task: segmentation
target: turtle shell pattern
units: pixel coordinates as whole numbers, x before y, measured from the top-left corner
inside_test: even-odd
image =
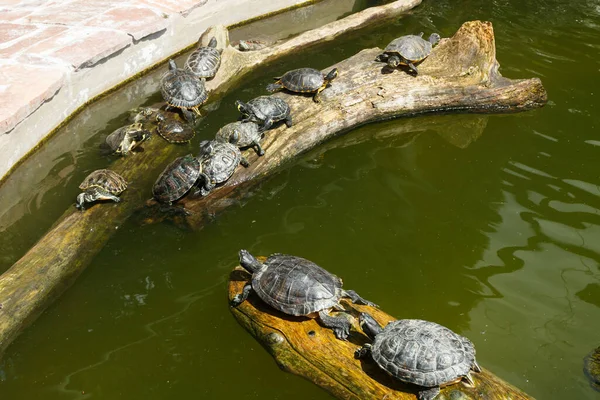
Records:
[[[111,170],[105,169],[101,169],[92,172],[87,176],[79,186],[79,189],[86,190],[93,187],[97,187],[106,190],[114,195],[118,195],[124,191],[127,187],[127,182],[122,176]]]
[[[246,147],[252,145],[255,141],[259,142],[262,137],[262,134],[259,130],[259,126],[253,122],[247,122],[235,121],[237,122],[230,123],[224,126],[217,132],[216,137],[219,140],[225,142],[230,142],[230,138],[233,133],[237,132],[239,136],[238,142],[236,143],[238,147]]]
[[[192,140],[195,135],[195,131],[188,125],[171,118],[166,117],[162,120],[158,121],[157,128],[157,133],[169,143],[186,143]]]
[[[166,102],[172,106],[182,108],[189,108],[196,107],[204,103],[208,99],[208,94],[205,88],[204,82],[200,80],[190,72],[179,68],[167,71],[161,78],[161,92]]]
[[[200,161],[195,157],[190,154],[176,159],[167,166],[158,178],[153,187],[153,195],[156,200],[163,203],[169,203],[177,200],[184,196],[193,186],[199,178],[201,171]]]
[[[260,96],[249,101],[248,103],[254,111],[255,117],[262,121],[266,120],[268,117],[272,117],[275,122],[284,119],[289,115],[290,111],[289,105],[283,100],[279,98],[271,96]]]
[[[384,51],[386,53],[399,55],[403,58],[411,62],[417,62],[422,60],[430,54],[432,49],[432,45],[429,41],[425,40],[420,36],[414,35],[407,35],[395,39],[387,45]]]
[[[294,92],[307,93],[316,91],[324,84],[324,77],[321,72],[313,68],[299,68],[285,73],[278,81],[287,89]]]
[[[296,316],[302,316],[330,308],[337,304],[341,296],[342,280],[310,261],[300,257],[281,254],[273,254],[264,263],[265,267],[253,274],[252,287],[262,300],[279,311]]]
[[[231,176],[240,162],[241,158],[241,153],[238,147],[227,142],[214,140],[210,142],[211,153],[205,153],[201,152],[200,157],[202,165],[202,171],[216,184],[227,181]]]
[[[211,78],[215,76],[220,65],[221,61],[221,55],[218,49],[211,47],[200,47],[191,53],[185,63],[184,68],[192,73],[199,78]]]
[[[375,362],[384,370],[393,376],[403,381],[426,387],[432,387],[455,381],[469,372],[475,361],[475,349],[470,340],[455,333],[449,329],[433,322],[421,320],[397,320],[389,323],[380,334],[376,336],[371,349],[371,353]]]

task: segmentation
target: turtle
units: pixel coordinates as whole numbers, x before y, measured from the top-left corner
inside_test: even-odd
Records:
[[[330,82],[338,76],[338,72],[337,68],[333,68],[330,72],[325,75],[318,70],[313,68],[300,68],[286,72],[283,76],[275,78],[277,82],[267,85],[266,90],[270,92],[275,92],[284,89],[286,89],[292,92],[305,93],[314,93],[313,100],[318,103],[320,102],[320,92],[329,86],[330,86]]]
[[[153,196],[158,202],[169,205],[183,197],[187,193],[194,187],[197,187],[204,183],[208,182],[208,177],[202,172],[202,168],[200,160],[189,153],[188,155],[176,158],[167,166],[159,176],[152,189]]]
[[[472,384],[471,370],[482,372],[475,359],[475,348],[470,340],[457,334],[445,327],[433,322],[416,319],[403,319],[390,322],[383,329],[372,316],[363,312],[359,316],[359,322],[363,332],[374,342],[357,349],[355,354],[357,358],[363,358],[370,355],[379,367],[392,376],[406,383],[414,384],[421,387],[418,393],[419,400],[432,400],[440,393],[440,387],[459,382],[463,379]]]
[[[236,145],[240,148],[253,147],[259,157],[264,155],[264,151],[260,144],[263,135],[258,126],[255,122],[244,122],[238,121],[236,122],[230,123],[224,126],[217,132],[216,137],[219,140],[232,143]]]
[[[235,102],[237,109],[243,114],[242,121],[246,122],[250,121],[259,123],[261,132],[268,130],[275,121],[285,120],[286,125],[291,128],[292,124],[292,119],[289,106],[285,101],[279,98],[271,96],[260,96],[251,100],[247,104],[239,100]]]
[[[217,49],[217,41],[215,37],[212,37],[208,45],[204,47],[200,47],[191,53],[185,62],[184,69],[193,73],[197,77],[203,80],[213,78],[216,74],[221,62],[221,50]]]
[[[205,197],[217,184],[222,183],[228,180],[234,172],[239,163],[246,167],[250,164],[242,155],[238,147],[228,142],[217,140],[205,140],[200,143],[200,151],[198,158],[201,163],[202,170],[207,178],[204,186],[200,188],[200,194]]]
[[[153,107],[139,107],[133,109],[129,111],[129,120],[134,123],[140,123],[144,124],[150,122],[155,122],[157,114],[161,112],[161,110],[157,108]]]
[[[190,142],[195,135],[194,129],[187,124],[178,121],[172,118],[167,117],[158,111],[155,118],[157,123],[157,128],[156,130],[159,135],[169,143],[185,143]]]
[[[399,65],[407,65],[418,75],[418,70],[414,64],[424,60],[431,52],[433,46],[438,43],[440,39],[440,35],[436,33],[432,33],[427,40],[422,38],[423,32],[418,35],[406,35],[395,39],[387,45],[383,53],[377,56],[376,61],[382,62],[386,62],[389,67],[395,68]]]
[[[193,110],[196,114],[200,115],[199,107],[207,100],[208,96],[204,82],[196,77],[194,74],[184,69],[178,68],[174,60],[169,59],[169,70],[161,76],[160,86],[163,97],[169,106],[175,107],[181,109],[187,121],[194,122],[194,114],[189,111],[189,109]]]
[[[142,123],[135,123],[118,128],[106,137],[105,142],[112,152],[125,156],[150,136],[150,132],[143,128]]]
[[[589,381],[592,388],[600,392],[600,346],[590,352],[584,359],[584,372]]]
[[[248,40],[240,40],[236,47],[240,51],[244,52],[251,51],[256,51],[261,50],[269,46],[274,43],[269,41],[257,39],[252,39]]]
[[[79,186],[79,189],[85,191],[77,196],[76,207],[83,211],[85,202],[90,203],[99,200],[111,200],[115,202],[120,202],[120,198],[116,197],[127,188],[127,182],[120,174],[108,169],[100,169],[94,171],[87,176]]]
[[[342,289],[342,280],[338,277],[305,258],[278,253],[270,255],[263,264],[259,261],[246,250],[239,250],[239,258],[241,266],[252,274],[251,281],[246,284],[241,292],[233,297],[231,304],[234,308],[242,303],[249,295],[252,290],[266,303],[277,310],[290,315],[297,316],[317,317],[324,326],[332,329],[336,337],[341,340],[347,340],[351,326],[350,321],[343,315],[334,316],[328,315],[331,309],[344,311],[340,304],[341,297],[350,298],[353,303],[378,307],[373,303],[364,299],[354,291]]]

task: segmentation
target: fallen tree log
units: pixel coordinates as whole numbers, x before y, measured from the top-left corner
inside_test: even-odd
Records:
[[[66,290],[103,247],[116,229],[150,197],[150,187],[164,166],[186,149],[163,143],[158,137],[144,145],[146,152],[119,160],[107,167],[123,175],[130,184],[128,188],[121,196],[121,203],[94,206],[82,214],[70,206],[49,231],[20,259],[0,277],[0,355],[23,329],[36,319],[60,294]],[[229,47],[223,53],[221,68],[215,78],[207,85],[211,99],[231,88],[241,77],[264,63],[323,41],[331,40],[343,33],[358,29],[385,19],[393,18],[419,4],[421,0],[399,0],[392,3],[368,9],[298,36],[273,48],[254,53],[242,53]],[[200,40],[206,45],[213,35],[221,35],[228,42],[226,28],[218,27],[204,33]]]
[[[415,399],[415,387],[395,380],[369,360],[359,360],[354,358],[354,351],[369,340],[355,323],[348,341],[337,340],[331,330],[320,326],[316,319],[286,315],[270,307],[255,295],[251,294],[245,302],[230,310],[236,319],[273,357],[282,370],[304,377],[339,399],[365,400],[372,399]],[[459,383],[445,387],[436,399],[492,399],[523,400],[532,398],[484,368],[481,373],[473,373],[474,386]],[[381,310],[372,307],[353,304],[344,300],[341,305],[357,319],[359,312],[368,312],[383,326],[395,319]],[[229,302],[241,291],[250,278],[250,274],[238,266],[230,275],[228,290]]]
[[[405,116],[433,113],[467,112],[472,113],[505,113],[529,110],[543,106],[547,100],[547,94],[539,78],[512,80],[501,76],[496,58],[495,42],[492,24],[488,22],[473,21],[463,24],[452,38],[444,39],[419,66],[419,75],[415,77],[403,70],[386,73],[386,67],[374,61],[381,49],[367,49],[329,68],[337,67],[341,74],[321,95],[322,103],[316,104],[307,96],[279,93],[274,95],[285,99],[291,107],[294,125],[288,128],[283,125],[266,133],[263,145],[267,155],[259,157],[249,151],[245,154],[252,164],[247,168],[238,168],[230,180],[206,197],[187,197],[180,201],[189,214],[183,222],[195,230],[201,228],[206,220],[246,195],[250,189],[278,170],[280,166],[329,139],[366,123]],[[146,222],[155,222],[151,218]]]

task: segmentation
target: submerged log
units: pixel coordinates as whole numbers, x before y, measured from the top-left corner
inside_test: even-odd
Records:
[[[422,114],[467,112],[472,113],[505,113],[529,110],[543,106],[547,100],[547,94],[539,79],[508,79],[501,76],[496,56],[494,33],[491,22],[472,21],[464,23],[453,37],[444,39],[434,48],[430,56],[419,65],[419,76],[414,76],[403,69],[390,72],[384,64],[373,61],[382,49],[367,49],[325,70],[338,67],[339,75],[321,95],[322,103],[316,104],[309,96],[280,93],[273,95],[285,99],[290,106],[294,124],[290,129],[283,125],[266,133],[263,145],[266,155],[258,158],[252,151],[245,152],[252,165],[247,168],[239,168],[228,182],[205,197],[187,197],[180,201],[189,213],[184,223],[195,229],[201,228],[207,219],[246,195],[250,189],[278,170],[280,166],[329,139],[366,123],[388,119]]]
[[[331,330],[323,327],[314,319],[290,316],[274,310],[252,293],[246,301],[231,310],[236,319],[273,357],[282,370],[304,377],[339,399],[366,400],[393,399],[414,400],[417,387],[400,382],[388,375],[369,359],[359,360],[354,358],[354,350],[368,342],[368,338],[363,334],[355,322],[348,341],[337,340]],[[481,373],[472,373],[475,386],[459,383],[445,387],[436,399],[491,399],[523,400],[532,398],[484,368]],[[353,304],[343,300],[342,305],[356,320],[360,312],[368,312],[383,326],[395,319],[381,310],[372,307]],[[228,290],[229,300],[239,293],[250,278],[250,274],[238,266],[230,275]]]
[[[91,261],[121,224],[150,197],[150,187],[164,166],[183,150],[180,146],[168,145],[156,137],[144,146],[146,151],[117,161],[107,167],[123,175],[130,184],[128,188],[121,196],[121,203],[96,205],[82,213],[71,206],[45,235],[28,252],[0,277],[0,355],[23,329],[36,319],[60,294],[66,290]],[[207,85],[212,97],[232,87],[241,77],[264,63],[314,44],[332,39],[343,33],[358,29],[385,19],[393,18],[419,4],[421,0],[399,0],[389,4],[371,8],[298,36],[286,42],[260,53],[269,57],[257,58],[259,54],[234,55],[236,51],[229,47],[224,51],[221,68],[215,78]],[[212,35],[228,35],[226,28],[218,27],[205,32],[201,39],[206,44]]]

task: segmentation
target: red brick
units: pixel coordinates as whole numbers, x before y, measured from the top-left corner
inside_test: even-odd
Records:
[[[164,29],[168,26],[168,21],[163,15],[144,7],[123,6],[123,7],[114,8],[100,15],[89,20],[84,24],[87,26],[102,27],[121,30],[131,35],[134,39],[139,40],[149,35]]]
[[[132,43],[131,37],[125,33],[118,31],[95,28],[79,27],[73,27],[62,33],[39,43],[27,49],[24,54],[55,57],[65,61],[77,68],[90,66],[118,51],[128,46]]]
[[[176,12],[181,13],[185,15],[194,9],[203,5],[208,1],[206,0],[132,0],[132,1],[158,9],[166,13],[172,13]]]
[[[33,25],[27,25],[10,23],[6,23],[0,22],[0,48],[4,46],[8,42],[10,42],[21,37],[39,29]]]
[[[68,28],[60,26],[45,26],[37,29],[37,31],[25,37],[21,37],[20,40],[17,40],[3,48],[0,44],[0,58],[10,58],[43,40],[46,40],[67,30]]]
[[[0,132],[6,132],[12,129],[18,123],[34,111],[45,101],[53,97],[56,92],[60,89],[64,80],[66,71],[61,68],[48,68],[19,64],[0,64]]]
[[[21,9],[0,9],[0,21],[11,22],[22,18],[27,16],[28,15],[32,12],[31,10]]]
[[[62,2],[55,4],[51,6],[45,5],[26,17],[29,22],[54,24],[73,25],[77,24],[101,14],[120,2],[108,0],[104,1],[77,0],[75,1],[66,3]]]

